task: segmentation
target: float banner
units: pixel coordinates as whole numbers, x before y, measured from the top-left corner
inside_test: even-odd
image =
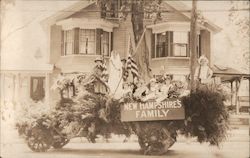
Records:
[[[136,121],[144,121],[163,120],[180,120],[185,119],[185,113],[184,108],[181,102],[178,98],[174,98],[172,99],[168,99],[163,101],[159,103],[154,101],[140,102],[132,102],[126,103],[121,106],[121,121],[123,122]]]

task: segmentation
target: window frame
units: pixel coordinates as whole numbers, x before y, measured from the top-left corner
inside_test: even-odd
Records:
[[[96,40],[97,42],[96,35],[96,29],[79,29],[79,50],[78,54],[81,55],[96,55]],[[94,42],[94,50],[93,48],[94,53],[81,53],[81,41],[80,36],[81,30],[86,30],[84,31],[90,30],[94,30],[94,41],[91,42]],[[85,49],[86,51],[86,48]]]
[[[46,91],[46,77],[42,76],[31,76],[30,79],[30,98],[35,101],[37,102],[39,101],[43,101],[41,100],[45,99]],[[33,98],[35,97],[35,93],[36,89],[34,92],[34,81],[36,78],[37,82],[38,80],[37,87],[40,79],[42,82],[42,87],[44,91],[43,90],[43,95],[45,95],[41,98],[37,98],[39,99]]]
[[[158,42],[158,34],[159,34],[165,33],[163,32],[161,33],[152,33],[152,34],[154,37],[154,43],[153,50],[155,51],[151,52],[155,54],[152,55],[151,53],[151,59],[155,60],[165,58],[189,58],[190,56],[190,52],[189,54],[190,48],[190,42],[189,31],[167,31],[165,32],[167,36],[168,40],[167,43],[168,43],[167,47],[169,48],[166,49],[167,51],[166,55],[162,57],[158,57],[157,54],[158,54],[157,50]],[[186,45],[186,51],[185,56],[175,56],[174,53],[174,45],[179,43],[174,43],[174,32],[183,32],[187,33],[187,43],[185,43]]]
[[[71,30],[63,30],[63,37],[64,35],[63,40],[64,40],[63,43],[63,52],[64,56],[73,55],[74,53],[74,30],[73,29]],[[70,31],[71,33],[71,37],[72,35],[71,39],[71,43],[72,47],[71,45],[72,49],[71,47],[72,51],[71,49],[71,54],[68,54],[67,52],[67,48],[68,44],[67,46],[68,41],[66,40],[68,39],[67,36],[68,38],[67,33],[68,32]]]
[[[97,29],[89,29],[79,28],[79,31],[77,35],[76,34],[75,28],[68,30],[62,30],[62,34],[61,43],[62,43],[61,56],[78,56],[76,55],[83,56],[90,56],[103,55],[102,53],[103,45],[102,37],[100,36],[103,36],[103,32],[107,32],[108,34],[108,54],[104,55],[105,57],[110,57],[110,56],[112,49],[113,41],[112,36],[112,32],[104,31],[106,30],[101,29],[101,33],[99,36],[97,33]],[[80,38],[80,34],[81,30],[94,30],[94,47],[93,49],[94,53],[81,53],[81,45],[82,43]],[[68,31],[72,31],[72,54],[68,54],[67,52],[66,39],[66,32]],[[97,46],[98,44],[100,48],[99,47],[100,55],[97,51]],[[74,36],[78,36],[77,38]],[[77,43],[77,44],[75,43],[76,41]],[[77,39],[79,40],[76,40]]]
[[[190,44],[189,45],[189,41],[188,37],[189,39],[188,35],[189,37],[189,32],[181,31],[173,31],[173,38],[172,36],[173,40],[173,43],[171,43],[172,47],[172,56],[170,57],[188,57],[189,46]],[[186,33],[187,37],[186,36],[187,40],[187,43],[180,43],[174,42],[174,34],[175,32],[182,33]],[[182,52],[179,52],[180,55],[175,55],[175,45],[185,45],[186,47],[186,51],[184,56],[180,54],[182,54]]]

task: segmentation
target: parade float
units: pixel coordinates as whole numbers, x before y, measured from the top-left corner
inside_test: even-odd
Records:
[[[126,82],[122,83],[121,72],[115,72],[118,66],[122,66],[116,58],[112,56],[109,62],[112,64],[109,69],[112,72],[107,75],[103,60],[97,59],[93,73],[87,74],[81,73],[60,75],[55,82],[55,89],[59,90],[61,97],[56,106],[52,106],[49,112],[32,114],[27,115],[27,110],[18,121],[16,126],[20,135],[24,137],[30,149],[36,152],[44,152],[48,150],[52,147],[58,149],[69,143],[70,139],[77,137],[84,137],[91,143],[95,143],[97,137],[110,138],[111,134],[124,135],[128,137],[133,134],[137,136],[142,153],[146,155],[160,155],[166,153],[168,150],[177,140],[178,135],[184,135],[188,137],[196,137],[199,143],[208,142],[212,145],[219,146],[222,141],[226,139],[228,127],[228,113],[223,102],[225,98],[221,89],[216,85],[207,85],[206,88],[198,88],[188,93],[184,83],[180,81],[171,80],[167,75],[159,79],[152,78],[149,84],[139,80],[135,81],[134,79],[132,83]],[[73,87],[72,98],[65,97],[64,91]],[[160,92],[157,89],[157,96],[155,87],[165,88],[168,90]]]

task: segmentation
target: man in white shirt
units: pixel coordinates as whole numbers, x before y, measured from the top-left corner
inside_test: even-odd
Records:
[[[205,56],[201,56],[198,61],[199,65],[196,69],[195,71],[194,78],[196,80],[200,82],[198,83],[205,84],[211,83],[211,80],[213,73],[212,69],[208,66],[208,62],[209,62],[207,58]]]

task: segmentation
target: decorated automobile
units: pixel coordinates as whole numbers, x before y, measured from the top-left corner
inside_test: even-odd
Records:
[[[82,74],[60,75],[55,84],[61,95],[61,99],[50,111],[40,115],[35,115],[27,119],[19,120],[16,125],[20,135],[24,137],[30,149],[36,152],[44,152],[52,148],[61,148],[68,143],[72,138],[79,137],[85,137],[89,142],[94,143],[98,137],[110,138],[111,134],[122,134],[128,137],[133,134],[137,136],[142,153],[148,155],[160,155],[166,153],[171,146],[175,143],[178,135],[184,135],[190,137],[196,137],[199,142],[208,142],[212,145],[218,145],[227,137],[228,121],[228,113],[223,103],[224,99],[223,93],[218,89],[216,85],[210,85],[205,88],[199,88],[193,91],[189,92],[182,81],[174,81],[167,74],[161,81],[153,78],[147,83],[134,78],[133,82],[129,82],[123,78],[119,77],[120,70],[114,64],[112,72],[115,76],[109,76],[108,81],[105,72],[105,68],[101,59],[96,59],[96,66],[92,74]],[[64,90],[72,86],[73,84],[75,88],[73,97],[67,99],[64,95]]]

